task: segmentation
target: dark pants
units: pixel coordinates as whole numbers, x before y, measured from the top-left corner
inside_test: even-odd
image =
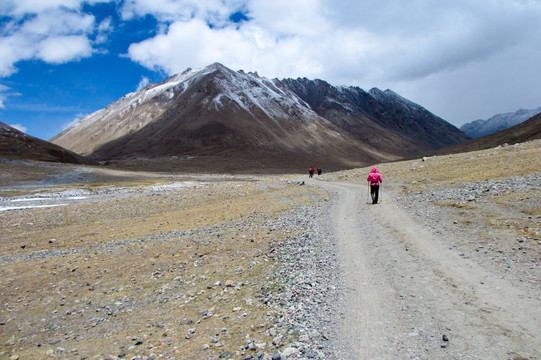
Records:
[[[371,185],[370,188],[370,193],[372,198],[372,202],[373,204],[377,204],[378,200],[379,190],[379,185]]]

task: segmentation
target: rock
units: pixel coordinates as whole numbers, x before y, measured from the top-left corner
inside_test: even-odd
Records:
[[[232,280],[227,280],[225,284],[226,287],[233,287],[234,285],[234,281]]]
[[[442,340],[448,342],[449,340],[447,336],[448,335],[443,334],[442,336]]]
[[[267,344],[265,343],[256,343],[255,346],[256,350],[259,351],[264,350],[266,348]]]
[[[300,349],[292,347],[288,347],[282,351],[282,356],[287,357],[292,356],[298,353]]]
[[[52,238],[47,241],[51,244],[53,244],[57,242],[57,239],[53,238]]]
[[[279,346],[281,344],[283,337],[282,335],[280,335],[276,336],[272,341],[272,344],[276,346]]]

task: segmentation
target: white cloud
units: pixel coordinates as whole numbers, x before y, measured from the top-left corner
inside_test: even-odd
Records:
[[[107,3],[112,1],[110,0],[3,0],[0,4],[0,13],[19,16],[23,16],[27,14],[37,14],[48,10],[61,8],[73,10],[79,10],[84,2],[91,5],[99,3]]]
[[[18,61],[35,59],[57,64],[81,59],[92,55],[95,51],[92,47],[91,35],[97,33],[96,43],[102,42],[105,38],[101,37],[110,29],[110,25],[106,21],[96,25],[94,16],[80,12],[80,8],[83,1],[53,0],[28,0],[14,1],[8,0],[0,6],[0,13],[12,18],[0,30],[0,76],[5,77],[18,71],[15,65]],[[90,1],[94,3],[99,1]]]
[[[114,30],[111,17],[107,17],[106,19],[102,20],[98,26],[97,27],[97,33],[95,43],[97,44],[101,44],[106,42],[107,41],[109,36]]]
[[[128,20],[137,17],[143,17],[150,14],[160,21],[164,22],[185,21],[196,18],[210,20],[214,25],[221,24],[234,12],[244,7],[248,0],[152,0],[125,0],[120,10],[123,19]]]
[[[1,84],[0,85],[0,109],[1,109],[5,108],[4,103],[4,102],[8,95],[8,91],[9,89],[8,87]]]
[[[143,76],[137,86],[136,90],[138,91],[142,89],[147,86],[150,82],[149,78],[145,76]]]
[[[8,126],[10,126],[24,133],[26,133],[27,129],[27,128],[20,124],[11,124]]]
[[[92,48],[88,39],[84,36],[58,36],[56,37],[50,37],[40,42],[37,50],[35,54],[36,57],[48,63],[63,63],[92,55]]]

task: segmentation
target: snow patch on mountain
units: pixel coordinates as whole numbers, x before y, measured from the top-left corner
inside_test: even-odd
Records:
[[[278,118],[285,118],[291,116],[294,109],[311,116],[315,115],[301,99],[291,92],[285,92],[281,89],[272,81],[268,79],[259,77],[257,74],[251,73],[238,72],[236,73],[227,73],[224,78],[217,80],[217,84],[221,90],[221,94],[214,98],[213,102],[218,109],[224,106],[223,97],[228,98],[250,114],[255,115],[253,111],[257,108],[264,113],[271,119]]]

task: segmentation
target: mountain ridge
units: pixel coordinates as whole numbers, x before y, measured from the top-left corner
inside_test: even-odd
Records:
[[[535,109],[520,109],[514,112],[512,112],[497,114],[486,120],[480,119],[464,124],[460,128],[462,131],[472,138],[477,138],[497,132],[511,127],[529,119],[539,113],[541,113],[541,106]]]
[[[321,80],[268,79],[252,72],[234,71],[218,63],[199,69],[188,69],[157,84],[150,84],[142,90],[128,94],[103,109],[93,113],[50,140],[55,143],[99,161],[125,161],[131,159],[169,159],[190,156],[216,156],[233,161],[237,158],[255,159],[270,166],[285,167],[298,167],[300,163],[317,162],[328,168],[338,169],[359,166],[372,162],[389,161],[416,155],[465,140],[466,136],[453,126],[432,114],[425,109],[390,91],[380,93],[373,89],[379,99],[359,88],[333,86]],[[319,91],[324,101],[313,101],[312,95]],[[441,125],[448,134],[439,134]],[[304,86],[307,90],[304,97],[300,89]],[[405,131],[411,124],[415,125],[411,131]],[[396,122],[393,118],[400,118],[404,123]]]
[[[525,121],[504,130],[503,130],[458,144],[448,147],[436,150],[433,154],[440,155],[444,155],[449,154],[475,151],[493,148],[504,145],[504,144],[511,145],[538,139],[541,139],[541,112]]]
[[[85,164],[92,165],[97,163],[62,147],[26,134],[6,124],[0,122],[0,157],[5,157],[10,159],[27,160],[81,164]]]

